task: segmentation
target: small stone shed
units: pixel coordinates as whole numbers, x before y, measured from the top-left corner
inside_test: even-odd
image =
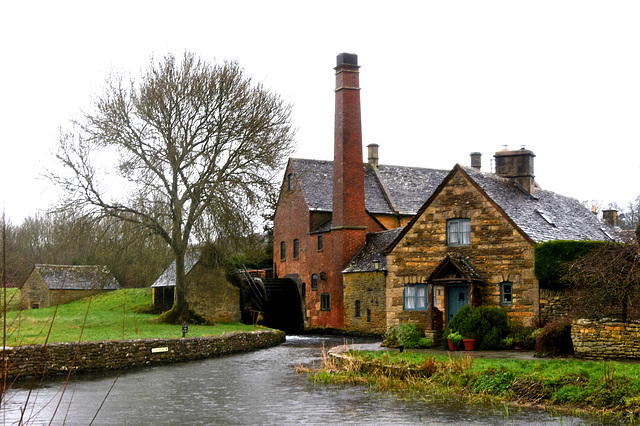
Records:
[[[241,322],[241,302],[240,289],[229,282],[223,268],[216,268],[208,266],[205,262],[200,260],[200,251],[189,252],[185,257],[185,268],[187,287],[187,301],[190,309],[210,320],[217,322]],[[176,269],[175,271],[175,260],[151,286],[153,294],[153,300],[154,308],[159,311],[167,311],[172,307],[174,299]]]
[[[21,289],[21,307],[26,308],[43,308],[58,304],[62,304],[82,298],[103,293],[109,291],[117,290],[122,288],[106,266],[98,265],[58,265],[36,264]]]

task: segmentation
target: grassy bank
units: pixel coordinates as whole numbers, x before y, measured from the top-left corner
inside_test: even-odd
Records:
[[[173,325],[154,322],[156,315],[150,313],[152,301],[150,289],[125,289],[104,294],[88,299],[83,299],[54,307],[31,310],[11,311],[7,313],[6,346],[14,346],[48,342],[64,342],[130,339],[169,338],[182,338],[182,330],[180,325]],[[252,326],[235,323],[211,325],[189,325],[187,337],[193,337],[217,335],[235,331],[250,331],[256,329]]]
[[[308,371],[315,382],[357,384],[370,386],[378,390],[400,391],[404,394],[411,393],[422,396],[461,397],[467,402],[488,403],[509,403],[540,406],[553,409],[588,411],[594,414],[611,413],[636,422],[640,417],[640,364],[570,360],[539,360],[531,361],[519,360],[458,358],[445,355],[435,356],[427,354],[406,352],[402,353],[377,351],[351,351],[341,360],[326,356],[322,367],[317,371]]]

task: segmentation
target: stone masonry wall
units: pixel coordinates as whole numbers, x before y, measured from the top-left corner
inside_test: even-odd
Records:
[[[118,370],[153,365],[164,364],[208,358],[271,347],[279,344],[285,341],[285,333],[278,330],[265,330],[261,331],[232,333],[220,336],[176,339],[144,339],[73,343],[59,343],[5,348],[7,364],[7,380],[32,377],[38,375],[53,376],[67,374],[70,369],[77,373],[110,370]]]
[[[503,306],[511,318],[526,323],[539,314],[539,287],[534,275],[534,255],[533,244],[522,235],[512,224],[462,173],[457,172],[415,222],[402,239],[387,257],[387,266],[389,273],[387,281],[387,325],[392,326],[409,320],[403,317],[412,313],[403,311],[403,290],[405,284],[425,282],[447,255],[461,254],[487,279],[479,288],[477,304],[492,306],[501,306],[500,283],[507,280],[513,284],[513,304]],[[447,246],[447,220],[454,218],[469,218],[471,222],[471,244],[466,246]]]
[[[344,327],[346,331],[352,332],[383,335],[386,330],[386,275],[381,271],[376,272],[364,272],[344,274]],[[360,301],[360,316],[356,318],[356,301]]]
[[[571,336],[576,356],[587,359],[640,359],[640,321],[634,321],[627,323],[610,319],[594,320],[580,319],[573,321],[571,329]]]
[[[540,317],[545,322],[551,322],[567,315],[569,311],[569,307],[564,290],[555,290],[540,288]]]

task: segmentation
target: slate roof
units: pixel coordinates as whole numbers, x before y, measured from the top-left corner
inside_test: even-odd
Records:
[[[413,167],[379,165],[377,170],[364,163],[365,189],[365,209],[372,214],[393,214],[414,215],[447,175],[448,171]],[[333,162],[320,160],[296,159],[291,158],[290,163],[300,186],[308,208],[312,211],[331,212],[333,198]]]
[[[152,288],[157,287],[168,287],[175,286],[176,269],[175,259],[164,271],[160,276],[151,286]],[[198,261],[200,257],[200,251],[189,251],[185,256],[185,274],[188,274]]]
[[[120,285],[110,272],[106,266],[92,265],[83,265],[79,266],[36,264],[34,268],[36,272],[40,274],[48,288],[51,290],[112,290],[122,289]]]
[[[481,172],[472,168],[459,165],[455,168],[461,168],[506,214],[527,236],[537,243],[555,240],[577,240],[618,241],[613,228],[602,222],[587,208],[574,198],[564,196],[536,187],[534,197],[528,194],[511,180],[492,174]]]
[[[395,229],[372,233],[367,234],[367,238],[366,243],[354,257],[343,271],[343,273],[362,272],[374,272],[373,260],[380,260],[380,270],[386,270],[386,257],[380,253],[399,235],[403,228],[395,228]]]

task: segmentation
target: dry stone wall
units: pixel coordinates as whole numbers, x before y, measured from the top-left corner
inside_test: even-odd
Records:
[[[571,334],[575,355],[582,358],[589,359],[640,359],[640,321],[635,321],[627,323],[610,319],[595,320],[579,319],[572,322]]]
[[[266,348],[277,345],[285,341],[285,333],[278,330],[264,330],[260,331],[232,333],[220,336],[176,339],[143,339],[73,343],[59,343],[5,348],[7,367],[7,380],[45,375],[52,376],[67,374],[70,369],[77,373],[110,370],[118,370],[153,365],[195,360]]]
[[[569,312],[569,307],[567,298],[564,290],[557,290],[542,288],[540,288],[540,317],[545,323],[554,321],[566,316]]]

